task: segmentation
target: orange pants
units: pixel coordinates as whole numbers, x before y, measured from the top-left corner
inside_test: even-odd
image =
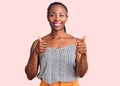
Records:
[[[41,81],[40,86],[79,86],[78,81],[79,80],[76,80],[72,82],[58,82],[53,84],[49,84],[42,80]]]

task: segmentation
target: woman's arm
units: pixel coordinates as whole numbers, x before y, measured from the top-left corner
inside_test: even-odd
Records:
[[[78,76],[83,77],[87,71],[88,69],[87,56],[87,54],[81,54],[83,55],[78,54],[77,57],[78,55],[77,59],[78,58],[76,62],[77,63],[76,72]]]
[[[77,45],[76,58],[76,63],[77,67],[76,68],[76,72],[78,76],[83,77],[86,73],[88,69],[87,55],[87,50],[86,45],[84,41],[85,41],[85,40],[84,36],[82,39],[83,40],[77,39]]]
[[[38,41],[35,41],[32,46],[31,48],[30,55],[28,62],[25,68],[25,72],[27,76],[28,79],[31,80],[37,75],[38,69],[38,63],[39,59],[38,61],[38,55],[35,51],[36,47],[37,47]]]

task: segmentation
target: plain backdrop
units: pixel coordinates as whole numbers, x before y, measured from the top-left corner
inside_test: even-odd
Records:
[[[68,21],[67,21],[66,25],[67,33],[68,33],[76,37],[81,38],[85,35],[87,35],[86,41],[88,50],[88,58],[89,68],[85,76],[84,77],[79,79],[79,82],[80,86],[120,86],[120,31],[120,1],[118,0],[0,0],[0,86],[39,86],[40,82],[41,81],[37,78],[36,78],[31,81],[28,80],[25,74],[24,69],[29,57],[30,48],[34,40],[36,40],[38,36],[42,37],[49,33],[50,33],[51,29],[47,20],[47,8],[50,3],[55,1],[59,1],[63,3],[67,6],[69,13]]]

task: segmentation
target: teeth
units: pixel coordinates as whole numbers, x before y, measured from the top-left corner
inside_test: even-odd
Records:
[[[53,25],[55,26],[60,26],[60,23],[56,23],[56,24]]]

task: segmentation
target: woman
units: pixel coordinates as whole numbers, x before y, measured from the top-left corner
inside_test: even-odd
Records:
[[[85,74],[88,68],[87,57],[87,51],[85,42],[85,37],[84,37],[81,39],[75,37],[66,33],[65,23],[66,23],[68,16],[68,11],[65,5],[59,2],[54,2],[53,4],[52,2],[48,8],[47,16],[49,23],[51,27],[51,33],[43,37],[36,40],[33,44],[31,48],[30,57],[28,63],[25,68],[25,71],[29,80],[32,80],[37,75],[40,80],[41,78],[41,81],[40,86],[79,86],[78,83],[78,81],[79,77],[83,77]],[[40,64],[40,71],[38,74],[38,68]]]

